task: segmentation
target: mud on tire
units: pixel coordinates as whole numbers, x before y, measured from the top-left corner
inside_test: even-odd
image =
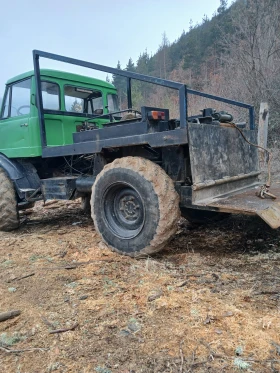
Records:
[[[13,184],[4,170],[0,167],[0,231],[10,231],[18,228],[19,224],[19,217],[18,213],[16,196]]]
[[[95,227],[103,239],[114,251],[133,257],[141,257],[155,253],[161,250],[176,231],[177,223],[180,216],[179,205],[179,197],[174,188],[174,184],[167,174],[156,164],[141,157],[124,157],[106,165],[97,177],[92,189],[91,208]]]

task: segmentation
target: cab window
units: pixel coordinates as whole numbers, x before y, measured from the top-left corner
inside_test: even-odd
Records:
[[[71,112],[93,114],[103,114],[103,101],[102,94],[100,91],[92,89],[84,88],[69,86],[68,85],[64,87],[65,107],[66,111]]]
[[[28,115],[30,112],[30,105],[31,83],[31,78],[30,78],[17,83],[16,83],[11,86],[11,98],[10,117],[15,117],[23,115]]]
[[[1,118],[7,118],[9,115],[9,108],[10,96],[11,88],[9,87],[7,87],[4,98],[3,103],[2,109],[2,113]]]
[[[119,111],[118,98],[119,97],[115,94],[109,94],[107,95],[108,103],[108,109],[109,113],[111,113]]]
[[[31,78],[30,78],[14,84],[10,86],[6,89],[6,93],[4,99],[1,118],[15,117],[24,115],[28,115],[30,112],[30,105],[31,83]]]
[[[53,110],[60,110],[59,89],[59,88],[58,84],[51,82],[42,81],[41,85],[42,93],[43,107],[44,109]]]

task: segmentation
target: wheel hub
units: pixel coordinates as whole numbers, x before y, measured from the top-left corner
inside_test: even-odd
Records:
[[[133,238],[139,234],[143,227],[145,219],[145,211],[143,202],[137,190],[130,185],[122,182],[117,182],[108,188],[103,198],[106,203],[104,203],[104,212],[108,227],[117,235],[122,238],[127,239]]]
[[[131,221],[136,220],[139,216],[139,211],[140,205],[136,202],[135,197],[131,196],[126,196],[120,199],[119,209],[125,219]]]

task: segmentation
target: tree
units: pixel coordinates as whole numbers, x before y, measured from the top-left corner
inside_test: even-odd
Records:
[[[167,74],[169,70],[170,61],[169,58],[169,48],[170,44],[166,34],[166,32],[165,31],[162,35],[162,41],[160,45],[157,53],[157,57],[158,63],[157,62],[158,68],[158,73],[159,77],[166,79],[167,78]]]
[[[220,0],[220,5],[217,10],[218,14],[220,14],[224,13],[227,7],[227,0]]]
[[[136,68],[133,62],[132,58],[129,58],[129,60],[126,67],[126,70],[131,72],[135,72],[136,70]]]
[[[240,84],[244,91],[244,96],[257,106],[263,100],[268,101],[276,107],[280,112],[280,93],[279,89],[280,71],[280,66],[279,62],[280,56],[280,2],[273,0],[248,0],[244,2],[239,1],[238,6],[232,16],[232,20],[235,31],[233,35],[224,37],[224,41],[227,47],[227,53],[225,57],[227,61],[227,66],[233,71],[235,76],[240,76]]]
[[[120,108],[124,108],[126,100],[126,79],[122,76],[117,74],[113,74],[112,84],[115,86],[118,91],[119,102],[120,104]],[[121,70],[121,65],[119,60],[116,68]]]
[[[77,112],[82,113],[83,111],[83,101],[82,99],[78,99],[76,97],[72,104],[70,110],[72,112]]]

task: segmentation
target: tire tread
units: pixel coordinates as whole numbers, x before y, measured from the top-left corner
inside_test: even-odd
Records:
[[[168,242],[175,233],[177,228],[177,222],[180,217],[179,202],[179,196],[175,190],[173,181],[171,179],[160,166],[147,159],[139,157],[130,157],[120,158],[106,165],[97,177],[95,183],[107,172],[112,169],[119,168],[124,168],[132,170],[140,175],[151,183],[158,198],[160,216],[156,232],[149,245],[139,251],[132,253],[126,253],[119,250],[106,243],[112,250],[122,254],[138,258],[153,254],[160,251]],[[95,216],[92,208],[92,216],[96,229],[101,236],[103,235],[98,230]],[[93,184],[91,204],[92,205],[95,198],[95,189]]]
[[[4,170],[5,169],[0,168],[0,231],[10,231],[18,228],[19,224],[19,217],[17,207],[16,195],[12,181],[9,178]]]

